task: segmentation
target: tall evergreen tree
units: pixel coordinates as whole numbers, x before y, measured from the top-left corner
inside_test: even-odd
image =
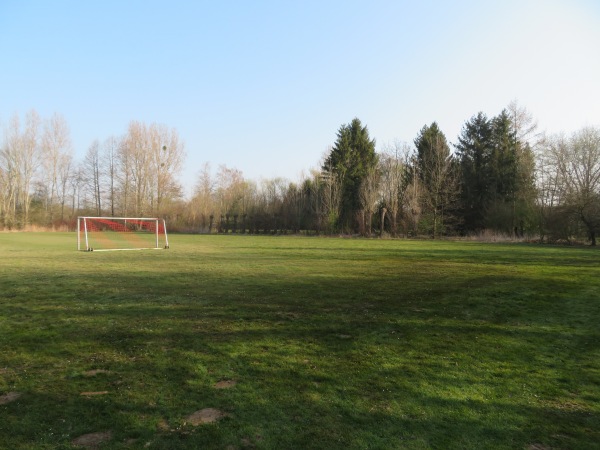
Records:
[[[489,120],[482,112],[465,124],[456,146],[461,168],[462,206],[465,222],[465,231],[470,232],[487,228],[512,233],[524,228],[526,217],[530,212],[535,196],[533,185],[533,155],[528,144],[519,141],[513,120],[507,110],[503,110],[499,115]]]
[[[430,185],[432,176],[431,169],[435,167],[439,167],[450,156],[450,150],[445,136],[439,128],[435,121],[429,126],[425,125],[420,131],[414,141],[415,147],[417,151],[417,159],[419,167],[419,176],[426,186]]]
[[[511,121],[512,130],[516,143],[516,189],[514,201],[514,229],[523,234],[526,229],[532,230],[535,228],[539,230],[539,216],[537,211],[538,201],[538,192],[536,188],[536,172],[535,157],[533,147],[538,146],[540,142],[540,134],[536,133],[537,125],[533,117],[525,108],[521,107],[515,102],[511,102],[507,108]]]
[[[375,152],[375,140],[370,138],[367,127],[362,125],[359,119],[355,117],[350,124],[341,126],[337,134],[337,139],[329,155],[324,162],[322,169],[327,172],[334,174],[340,180],[342,193],[339,220],[339,225],[342,230],[357,230],[356,217],[362,209],[360,193],[360,188],[363,181],[377,165],[377,156]]]
[[[441,232],[444,226],[444,212],[449,205],[456,193],[456,185],[450,151],[446,138],[435,121],[429,126],[423,126],[414,142],[417,153],[417,172],[424,189],[422,198],[425,213],[428,217],[429,226],[427,231],[431,232],[434,238]]]
[[[517,183],[517,154],[516,150],[518,144],[511,119],[505,109],[500,114],[491,120],[492,132],[490,153],[486,162],[486,169],[488,184],[488,201],[485,213],[485,227],[511,233],[515,225],[515,201],[518,188]]]
[[[516,149],[517,145],[516,137],[513,130],[511,120],[505,109],[498,116],[492,119],[491,151],[487,162],[490,188],[490,201],[495,202],[511,202],[514,200],[517,187],[516,183],[517,163]]]
[[[456,145],[457,153],[460,162],[461,176],[461,206],[464,222],[464,227],[466,232],[481,230],[484,226],[485,213],[490,195],[488,183],[487,163],[492,150],[492,126],[490,121],[483,112],[480,112],[465,123]]]

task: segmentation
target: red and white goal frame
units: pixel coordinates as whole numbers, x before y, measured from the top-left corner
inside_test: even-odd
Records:
[[[134,250],[151,249],[168,249],[169,245],[165,219],[158,218],[102,217],[80,216],[77,220],[77,250],[84,251]]]

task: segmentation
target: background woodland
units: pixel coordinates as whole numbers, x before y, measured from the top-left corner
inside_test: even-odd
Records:
[[[237,169],[220,165],[214,172],[208,163],[199,168],[194,189],[182,185],[179,176],[186,159],[186,148],[176,129],[153,123],[130,122],[124,135],[93,141],[82,159],[75,158],[68,123],[59,113],[44,119],[33,110],[22,117],[15,115],[3,126],[0,136],[0,230],[42,229],[74,229],[76,216],[165,217],[171,230],[202,233],[319,234],[422,237],[480,236],[490,234],[552,242],[586,241],[595,246],[600,226],[600,129],[587,126],[570,135],[544,135],[526,109],[513,102],[493,118],[481,112],[467,120],[455,142],[451,144],[436,122],[423,126],[411,143],[399,141],[382,146],[379,153],[367,127],[357,117],[337,130],[336,138],[315,168],[295,182],[282,178],[249,180]]]

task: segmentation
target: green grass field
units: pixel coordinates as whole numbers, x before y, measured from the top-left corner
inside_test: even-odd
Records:
[[[0,449],[70,449],[81,435],[103,432],[106,440],[99,448],[202,449],[403,449],[592,449],[600,446],[600,254],[596,249],[456,242],[331,239],[324,238],[172,235],[169,250],[77,253],[75,233],[0,233]],[[187,416],[205,408],[219,409],[223,416],[215,423],[193,426]],[[217,389],[224,380],[234,386]]]

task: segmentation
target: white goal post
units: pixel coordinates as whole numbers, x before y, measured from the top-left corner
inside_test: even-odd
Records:
[[[169,246],[165,220],[158,218],[101,217],[79,216],[77,220],[77,250],[88,251],[129,250],[154,249],[168,249]]]

